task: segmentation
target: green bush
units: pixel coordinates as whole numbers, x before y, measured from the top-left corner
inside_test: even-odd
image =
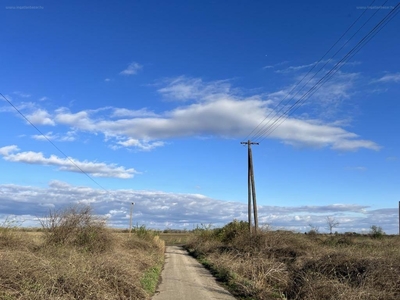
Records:
[[[152,240],[154,236],[158,235],[158,232],[154,230],[148,229],[147,229],[145,225],[141,225],[141,226],[134,229],[134,233],[140,238],[144,240]]]
[[[249,230],[248,222],[242,221],[234,220],[223,227],[215,230],[215,234],[218,238],[220,240],[224,243],[228,243],[232,242],[235,238],[244,233],[247,233]]]
[[[381,227],[380,226],[372,225],[370,229],[370,233],[369,233],[372,238],[382,238],[385,233]]]

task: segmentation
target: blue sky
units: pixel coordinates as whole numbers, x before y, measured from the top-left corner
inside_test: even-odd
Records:
[[[338,231],[367,231],[371,225],[379,225],[388,233],[398,233],[398,220],[400,144],[397,135],[399,129],[400,61],[400,18],[396,16],[314,93],[300,102],[296,110],[268,135],[252,129],[265,129],[330,71],[375,25],[397,5],[397,1],[278,1],[205,1],[84,1],[3,1],[0,22],[2,45],[0,52],[1,93],[44,134],[46,139],[3,98],[0,103],[1,136],[0,141],[0,221],[11,216],[27,226],[35,225],[48,210],[79,202],[91,204],[97,213],[108,217],[111,226],[128,227],[130,202],[135,202],[134,222],[156,228],[191,228],[200,223],[218,226],[234,219],[247,219],[247,148],[239,143],[249,138],[261,144],[253,147],[253,154],[260,224],[306,232],[311,224],[326,232],[326,216],[335,217],[340,223]],[[360,16],[358,21],[324,58],[325,53]],[[91,178],[80,172],[76,165],[87,173]],[[47,141],[52,141],[63,153]]]

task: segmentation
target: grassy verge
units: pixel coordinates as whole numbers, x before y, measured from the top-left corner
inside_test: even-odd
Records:
[[[20,230],[16,228],[0,228],[0,299],[19,299],[23,300],[62,299],[150,299],[154,289],[143,281],[151,272],[153,277],[149,282],[157,282],[159,273],[164,255],[164,243],[151,233],[147,234],[143,231],[140,236],[136,234],[129,235],[113,232],[107,228],[103,222],[92,218],[89,211],[74,208],[74,211],[58,212],[56,218],[48,224],[58,228],[46,227],[40,232],[32,232]],[[66,226],[70,230],[58,226]]]
[[[186,246],[192,255],[196,257],[239,299],[344,299],[348,300],[357,299],[400,299],[400,287],[399,283],[400,273],[400,238],[396,236],[383,236],[378,239],[371,236],[319,235],[308,235],[276,231],[262,232],[256,236],[249,237],[245,224],[229,224],[223,229],[209,229],[199,230],[196,235]]]
[[[141,279],[141,284],[145,291],[146,291],[150,294],[154,294],[155,291],[159,280],[162,269],[162,263],[160,263],[156,266],[152,267],[146,271]]]

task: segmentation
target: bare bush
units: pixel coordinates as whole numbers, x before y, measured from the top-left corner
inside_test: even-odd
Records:
[[[48,215],[40,221],[45,234],[46,242],[49,245],[65,245],[76,246],[86,251],[93,252],[100,252],[109,249],[112,243],[110,233],[106,227],[106,220],[102,218],[93,215],[91,207],[84,205],[76,205],[78,206],[68,207],[61,210],[50,210]]]
[[[18,229],[21,224],[21,223],[15,220],[8,217],[0,224],[0,248],[5,247],[12,248],[16,248],[21,246],[21,240],[20,235]]]
[[[327,228],[328,228],[330,234],[332,234],[334,228],[338,227],[340,223],[333,217],[327,216],[329,217],[326,217]]]

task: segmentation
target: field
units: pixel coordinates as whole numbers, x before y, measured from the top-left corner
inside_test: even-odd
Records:
[[[160,233],[159,236],[165,243],[166,246],[174,246],[172,245],[178,246],[182,246],[188,243],[189,240],[193,237],[193,233],[187,232],[183,232],[179,233]]]
[[[150,299],[156,288],[164,259],[164,243],[151,231],[143,228],[130,235],[109,229],[101,222],[93,218],[88,210],[77,208],[73,209],[48,219],[55,222],[49,222],[41,232],[34,232],[21,229],[8,224],[0,226],[0,300],[22,299],[26,300],[45,299]]]
[[[150,299],[156,288],[164,260],[165,245],[182,245],[197,258],[239,299],[291,299],[295,300],[306,299],[344,299],[348,300],[363,299],[400,299],[400,236],[386,236],[378,231],[371,235],[343,234],[324,235],[313,232],[303,234],[284,231],[263,231],[250,235],[245,221],[234,221],[221,228],[198,228],[190,232],[171,231],[157,232],[141,227],[134,228],[132,232],[107,228],[103,221],[91,215],[89,207],[74,207],[63,211],[50,214],[39,230],[22,229],[6,222],[0,226],[0,300],[27,299]]]
[[[233,222],[221,229],[209,229],[199,230],[193,238],[186,246],[192,255],[196,257],[219,278],[235,296],[241,299],[336,299],[350,300],[357,299],[400,299],[400,236],[372,235],[340,235],[304,234],[281,231],[267,231],[250,236],[248,232],[247,225],[241,222]]]

